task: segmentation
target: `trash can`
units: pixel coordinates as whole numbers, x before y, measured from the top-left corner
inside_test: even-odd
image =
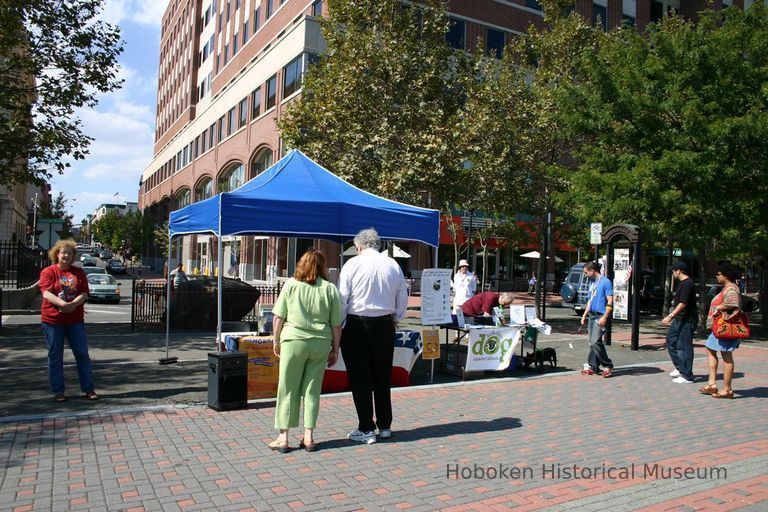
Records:
[[[233,410],[247,408],[247,354],[239,352],[208,353],[208,406],[218,411]]]

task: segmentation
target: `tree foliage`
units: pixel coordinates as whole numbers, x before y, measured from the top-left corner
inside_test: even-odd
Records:
[[[121,215],[115,210],[111,210],[93,223],[92,227],[95,239],[114,250],[123,250],[127,253],[136,253],[141,252],[143,248],[154,241],[153,226],[151,220],[140,212],[131,212]]]
[[[91,139],[83,133],[80,120],[74,115],[76,107],[95,107],[98,94],[114,90],[121,84],[117,76],[117,57],[123,48],[118,27],[96,20],[104,0],[63,1],[33,0],[18,1],[0,0],[0,183],[45,181],[55,172],[61,173],[70,165],[70,160],[81,160],[86,156]]]
[[[430,0],[421,7],[409,7],[396,0],[328,0],[329,17],[320,21],[328,49],[317,63],[310,67],[304,78],[304,94],[300,101],[294,102],[279,124],[286,145],[300,149],[355,185],[374,193],[399,200],[424,204],[428,195],[439,204],[454,197],[461,184],[457,183],[464,153],[458,141],[460,132],[454,119],[464,99],[456,88],[457,78],[463,71],[463,55],[454,52],[445,41],[448,20],[441,2]]]
[[[64,224],[60,235],[62,239],[69,238],[72,236],[73,220],[74,215],[68,212],[66,206],[66,199],[63,192],[59,192],[52,202],[46,202],[42,204],[38,212],[38,219],[56,219],[63,220]]]
[[[730,231],[753,225],[765,209],[768,120],[768,25],[764,8],[757,5],[746,14],[738,9],[704,10],[695,22],[672,15],[651,26],[645,35],[629,29],[613,32],[600,45],[597,52],[578,61],[584,73],[580,82],[562,88],[559,102],[572,132],[582,134],[586,140],[577,153],[581,165],[563,202],[581,221],[626,222],[641,225],[657,241],[695,248],[701,256],[731,253],[733,245],[722,243]]]

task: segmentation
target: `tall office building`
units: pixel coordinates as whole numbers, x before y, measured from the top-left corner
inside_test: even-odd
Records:
[[[139,206],[161,226],[168,218],[169,212],[237,187],[265,170],[285,153],[275,124],[288,103],[300,95],[302,75],[315,56],[325,51],[318,20],[327,10],[324,0],[170,0],[162,20],[157,100],[154,157],[143,172],[139,193]],[[541,8],[536,0],[449,0],[446,5],[453,23],[446,40],[457,49],[468,49],[480,38],[488,49],[500,51],[511,38],[526,31],[531,24],[542,24]],[[268,267],[280,275],[291,275],[297,258],[312,241],[292,239],[264,239],[245,237],[241,240],[225,240],[225,269],[236,259],[238,276],[247,279],[266,279]],[[576,0],[576,10],[609,28],[625,23],[637,24],[639,29],[673,9],[690,16],[705,5],[704,0]],[[216,246],[209,235],[186,236],[172,248],[173,259],[201,272],[213,270]],[[146,257],[158,269],[162,264],[158,249]],[[331,262],[338,253],[338,247],[327,247]]]

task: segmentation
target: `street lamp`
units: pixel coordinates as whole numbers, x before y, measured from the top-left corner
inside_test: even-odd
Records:
[[[33,218],[32,235],[31,247],[34,251],[37,246],[36,241],[37,221],[38,199],[38,193],[36,192],[34,196],[33,209]]]

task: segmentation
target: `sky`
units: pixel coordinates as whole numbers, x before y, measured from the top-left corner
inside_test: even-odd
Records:
[[[75,162],[61,175],[55,175],[50,181],[53,198],[60,192],[64,193],[68,211],[74,214],[73,223],[78,224],[103,203],[119,204],[137,201],[139,180],[144,168],[152,159],[161,18],[168,0],[105,0],[101,18],[120,27],[125,49],[119,57],[119,76],[125,80],[122,88],[112,93],[100,95],[96,109],[80,109],[76,114],[81,120],[85,134],[93,138],[89,154],[84,160]]]

